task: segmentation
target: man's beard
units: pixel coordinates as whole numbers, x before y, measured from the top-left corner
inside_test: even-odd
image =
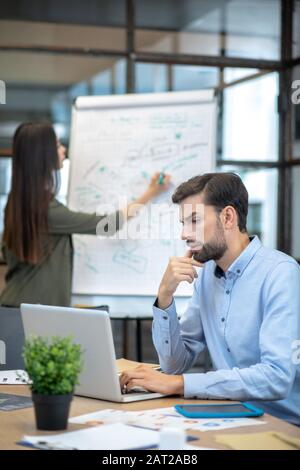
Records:
[[[193,257],[197,262],[204,263],[211,260],[219,260],[224,254],[228,248],[226,242],[221,224],[218,221],[216,234],[213,240],[207,243],[204,243],[200,251],[193,251]]]

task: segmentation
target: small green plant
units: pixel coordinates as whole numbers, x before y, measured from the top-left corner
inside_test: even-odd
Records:
[[[51,339],[35,336],[30,339],[25,341],[23,352],[23,356],[25,364],[25,368],[31,381],[30,387],[32,392],[37,394],[54,395],[68,394],[73,393],[75,385],[78,385],[78,378],[79,374],[82,369],[82,353],[81,346],[73,343],[71,337],[52,337]]]

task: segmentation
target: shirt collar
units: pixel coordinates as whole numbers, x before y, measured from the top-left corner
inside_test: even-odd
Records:
[[[250,242],[247,246],[242,252],[237,259],[235,259],[228,269],[227,272],[233,273],[238,276],[241,276],[243,272],[249,263],[256,253],[262,246],[261,242],[257,236],[253,236],[255,237],[250,237]],[[225,277],[225,274],[221,268],[217,265],[216,265],[214,273],[217,278]]]

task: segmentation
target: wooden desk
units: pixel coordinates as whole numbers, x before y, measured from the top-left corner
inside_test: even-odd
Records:
[[[24,434],[31,435],[42,435],[46,433],[36,431],[33,407],[9,412],[5,411],[0,411],[0,449],[29,450],[16,444]],[[122,404],[80,397],[74,397],[71,407],[71,416],[75,416],[107,408],[121,409],[134,411],[138,410],[168,407],[181,403],[215,403],[211,401],[187,400],[176,398],[167,398],[137,402],[128,404]],[[244,427],[219,431],[195,432],[189,431],[188,433],[200,437],[199,441],[194,441],[193,445],[223,449],[227,448],[216,443],[215,438],[216,434],[237,433],[248,433],[270,431],[284,432],[291,436],[300,437],[300,428],[291,425],[283,421],[269,415],[265,415],[261,418],[256,418],[267,422],[265,425]],[[30,392],[26,386],[16,386],[0,385],[0,393],[11,393],[30,396]],[[68,430],[83,429],[80,425],[70,424]]]

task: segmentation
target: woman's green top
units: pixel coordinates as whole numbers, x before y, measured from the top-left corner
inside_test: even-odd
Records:
[[[70,306],[71,297],[73,255],[72,234],[85,234],[96,235],[96,227],[100,220],[107,219],[109,227],[114,228],[105,235],[111,235],[120,229],[123,223],[122,213],[118,211],[112,215],[104,216],[71,211],[54,198],[50,203],[48,222],[50,236],[45,237],[43,244],[46,253],[50,250],[41,262],[35,265],[22,262],[10,251],[4,245],[2,249],[4,259],[8,267],[6,275],[6,285],[0,296],[0,305],[13,306],[18,306],[22,303],[38,303],[47,305]]]

